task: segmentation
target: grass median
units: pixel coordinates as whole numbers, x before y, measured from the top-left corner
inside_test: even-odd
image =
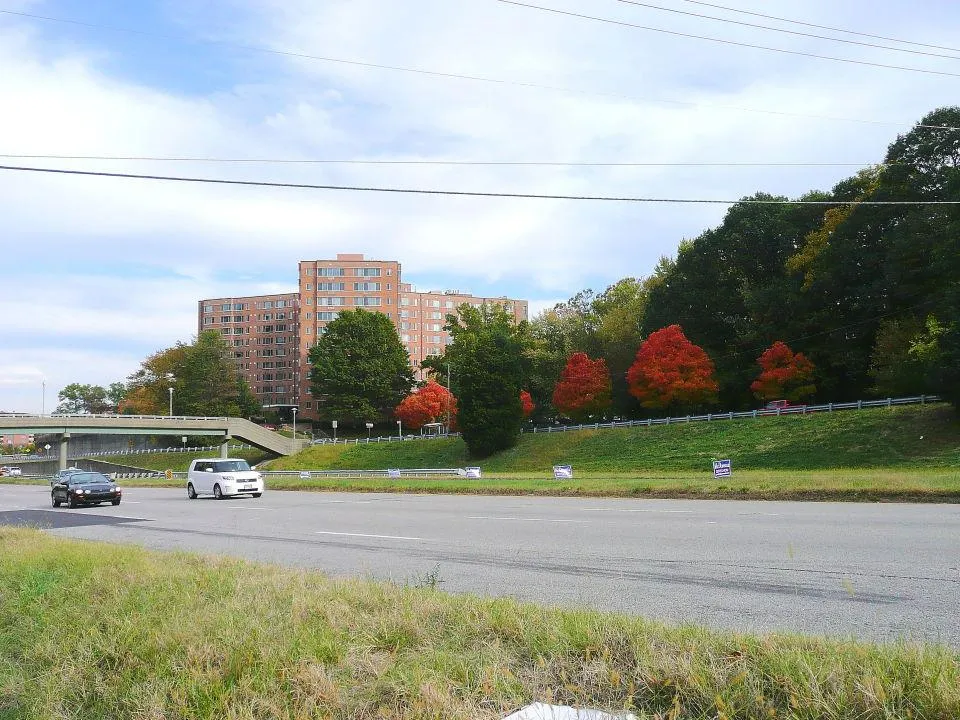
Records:
[[[637,618],[595,612],[548,609],[507,600],[486,600],[414,586],[330,579],[320,574],[249,563],[54,538],[36,530],[0,529],[0,713],[0,717],[21,720],[72,718],[379,718],[385,720],[495,718],[535,700],[634,712],[639,718],[925,718],[936,720],[960,717],[960,657],[946,648],[913,644],[879,645],[782,635],[761,636],[713,632],[694,627],[669,627]]]

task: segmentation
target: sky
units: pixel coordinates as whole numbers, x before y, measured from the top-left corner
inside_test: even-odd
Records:
[[[534,5],[616,21],[601,22],[495,0],[139,0],[0,0],[0,155],[35,155],[194,158],[191,162],[0,157],[3,165],[320,184],[548,194],[735,199],[761,191],[794,197],[812,189],[827,189],[865,165],[881,161],[889,143],[933,109],[955,103],[960,82],[960,53],[826,31],[679,0],[652,0],[659,7],[909,50],[913,53],[819,39],[674,13],[621,0],[529,0]],[[107,384],[130,376],[148,354],[194,337],[198,299],[296,290],[296,261],[352,253],[402,262],[404,278],[421,289],[458,289],[480,295],[526,298],[533,314],[588,287],[600,291],[622,277],[649,275],[660,257],[722,220],[726,206],[433,196],[210,185],[0,171],[0,411],[51,412],[60,389],[72,382]],[[717,0],[727,7],[929,45],[960,48],[960,5],[950,0],[806,0]],[[674,163],[660,166],[454,165],[210,162],[196,158],[275,160],[412,160],[523,163]],[[914,72],[707,41],[614,23],[630,24],[807,54],[932,71]],[[692,166],[688,163],[810,163],[805,166]]]

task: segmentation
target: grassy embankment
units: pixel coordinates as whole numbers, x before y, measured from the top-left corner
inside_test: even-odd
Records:
[[[153,553],[145,550],[54,538],[36,531],[0,529],[0,694],[0,717],[21,720],[108,718],[255,718],[330,717],[445,720],[494,718],[535,700],[631,711],[641,718],[924,718],[936,720],[960,717],[960,657],[945,648],[906,644],[882,646],[781,635],[758,636],[707,631],[696,627],[668,627],[636,618],[586,611],[553,610],[502,600],[447,595],[432,588],[329,579],[319,574],[231,560]]]
[[[296,476],[270,479],[271,489],[294,489],[457,493],[836,500],[960,501],[960,423],[949,406],[934,405],[672,425],[545,434],[524,434],[515,448],[479,462],[471,460],[461,439],[314,446],[296,455],[269,461],[265,467],[272,470],[295,470],[460,467],[476,463],[483,467],[484,477],[481,481],[456,478],[301,479]],[[116,460],[159,470],[186,470],[192,455],[119,456]],[[730,457],[734,471],[733,478],[713,480],[711,460]],[[552,480],[553,464],[573,464],[575,480]],[[180,486],[181,482],[158,479],[124,481],[128,484]],[[250,454],[249,461],[260,462],[264,456]]]
[[[550,434],[524,434],[516,447],[480,462],[485,476],[482,481],[458,479],[271,480],[271,486],[336,489],[581,495],[827,499],[884,499],[960,501],[960,423],[949,406],[922,406],[633,428],[592,430]],[[315,446],[296,455],[268,462],[269,469],[382,469],[388,467],[461,467],[472,463],[461,440],[455,439],[364,445]],[[730,457],[734,470],[733,478],[713,480],[711,460]],[[556,481],[551,478],[551,465],[563,463],[574,465],[574,481]]]

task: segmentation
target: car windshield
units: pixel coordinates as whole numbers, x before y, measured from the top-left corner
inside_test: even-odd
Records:
[[[100,473],[94,473],[75,473],[70,476],[69,479],[70,484],[110,483],[110,480],[106,476]]]
[[[214,463],[214,472],[233,472],[246,471],[250,470],[249,464],[244,460],[229,460]]]

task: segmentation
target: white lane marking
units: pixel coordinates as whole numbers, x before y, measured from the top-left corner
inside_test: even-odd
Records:
[[[226,506],[227,508],[232,509],[250,510],[257,511],[266,511],[271,510],[274,508],[266,507],[239,506]]]
[[[319,501],[315,504],[370,504],[376,501],[368,500],[330,500],[326,501]]]
[[[128,501],[124,501],[124,504],[128,504],[126,505],[133,504],[141,504],[141,501],[132,501],[126,500]]]
[[[371,534],[325,531],[315,531],[315,534],[340,536],[373,538],[384,539],[390,539],[416,541],[421,541],[425,539],[417,537],[395,536]]]
[[[613,512],[632,513],[657,513],[680,514],[693,514],[697,511],[689,510],[652,509],[628,509],[606,508],[584,508],[583,511]]]
[[[588,520],[564,519],[555,519],[532,517],[519,517],[497,516],[468,516],[467,519],[480,520],[511,521],[530,521],[543,522],[566,523],[592,523]]]

